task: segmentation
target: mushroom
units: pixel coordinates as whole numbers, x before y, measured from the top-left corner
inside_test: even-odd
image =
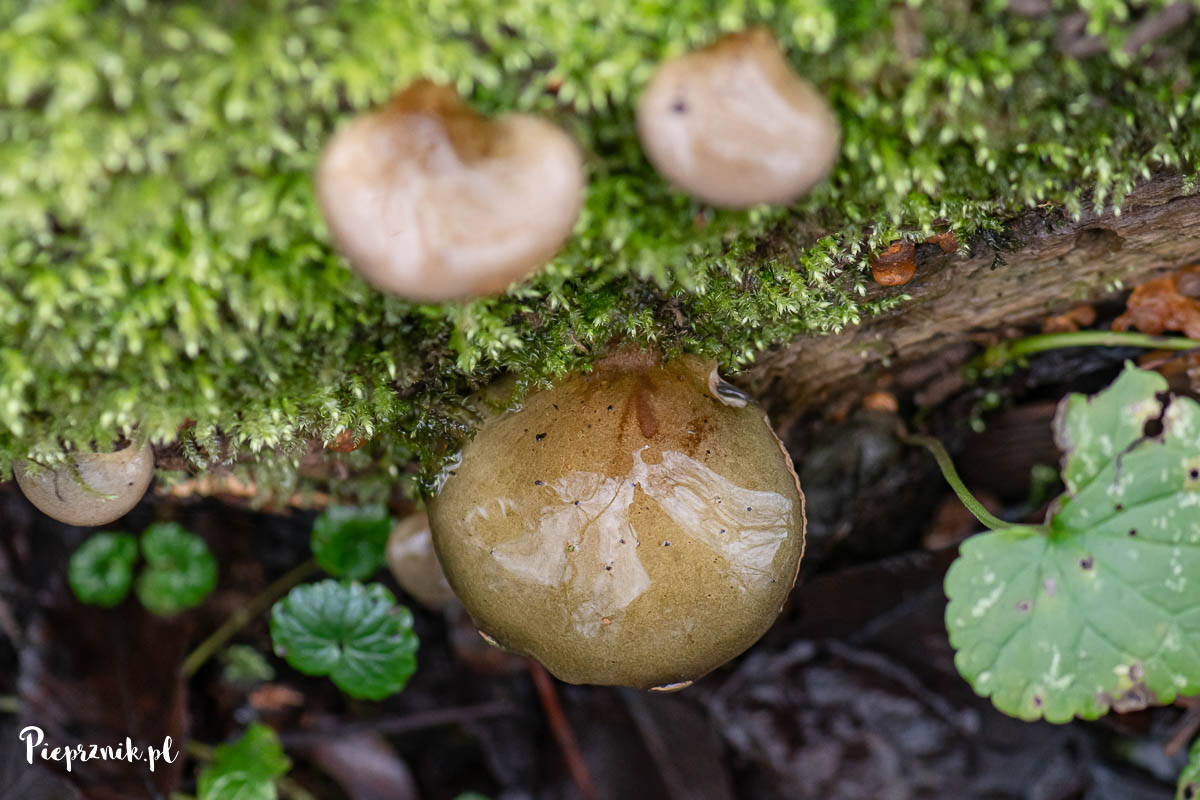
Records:
[[[819,93],[793,71],[770,33],[760,28],[725,36],[709,46],[662,63],[643,92],[637,110],[637,128],[644,151],[657,170],[678,187],[715,206],[743,208],[762,203],[787,203],[802,195],[829,173],[838,153],[840,132],[836,117]]]
[[[654,354],[623,352],[602,361],[591,374],[574,376],[526,398],[519,409],[489,413],[448,471],[428,509],[434,543],[451,586],[485,637],[508,649],[535,657],[562,681],[666,689],[686,685],[747,649],[772,625],[795,581],[804,543],[804,500],[789,458],[761,410],[746,395],[720,379],[714,364],[689,355],[663,365]]]
[[[456,602],[455,595],[446,580],[434,550],[428,517],[425,513],[417,512],[395,523],[390,534],[386,550],[386,559],[391,572],[400,587],[424,606],[434,610],[439,610]]]
[[[413,300],[437,302],[500,293],[550,260],[569,236],[581,207],[584,181],[580,151],[570,136],[553,124],[536,116],[512,113],[490,120],[465,105],[453,89],[421,80],[395,95],[382,107],[346,123],[325,148],[316,175],[317,197],[334,241],[362,277],[379,289]]]
[[[14,464],[14,474],[19,487],[28,500],[44,514],[66,524],[80,526],[98,526],[114,521],[129,512],[144,495],[153,476],[154,454],[148,443],[138,447],[130,445],[111,453],[72,453],[65,464],[37,468],[31,471],[27,462],[19,461]]]

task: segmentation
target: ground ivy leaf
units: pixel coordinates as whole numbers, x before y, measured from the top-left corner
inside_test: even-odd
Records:
[[[275,800],[277,794],[274,781],[289,772],[291,765],[274,730],[262,723],[253,723],[238,740],[216,747],[213,761],[200,772],[197,785],[198,800]]]
[[[137,544],[135,538],[127,533],[101,533],[92,536],[77,548],[70,558],[68,569],[68,581],[76,597],[82,602],[109,608],[114,607],[122,601],[128,592],[132,582],[133,566],[137,558]]]
[[[1163,431],[1152,438],[1141,435],[1146,421],[1155,418],[1162,405],[1154,396],[1167,388],[1161,377],[1129,367],[1112,386],[1090,399],[1076,394],[1064,399],[1056,419],[1057,439],[1066,452],[1063,477],[1068,490],[1057,502],[1046,531],[1016,527],[969,538],[948,574],[946,620],[959,671],[981,695],[989,696],[1000,710],[1019,717],[1060,722],[1170,702],[1177,694],[1200,692],[1200,404],[1188,398],[1172,398],[1162,415]]]
[[[341,690],[354,697],[377,700],[400,691],[415,670],[418,641],[412,627],[412,616],[408,609],[397,605],[393,594],[378,583],[366,585],[325,580],[296,587],[273,607],[270,625],[272,639],[278,654],[297,670],[310,675],[328,675]]]
[[[314,521],[310,545],[316,561],[327,573],[336,577],[357,580],[366,579],[384,563],[386,546],[391,527],[391,520],[386,508],[381,505],[365,506],[331,506]]]
[[[137,581],[136,592],[143,605],[153,613],[165,615],[198,605],[215,588],[217,581],[217,564],[203,539],[187,531],[177,523],[156,523],[147,528],[141,539],[142,552],[147,564]]]
[[[1110,387],[1094,396],[1071,394],[1060,403],[1054,422],[1055,441],[1064,453],[1063,479],[1069,493],[1075,493],[1107,465],[1111,465],[1116,456],[1142,437],[1146,422],[1159,416],[1163,407],[1155,394],[1167,391],[1168,385],[1163,377],[1152,371],[1127,368]]]

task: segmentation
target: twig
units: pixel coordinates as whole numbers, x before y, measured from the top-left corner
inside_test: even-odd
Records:
[[[636,726],[671,800],[686,800],[689,796],[688,784],[680,772],[680,767],[670,756],[670,747],[664,740],[662,733],[652,715],[645,706],[644,695],[629,689],[620,689],[620,695]]]
[[[218,651],[235,635],[256,617],[267,610],[277,599],[297,584],[320,570],[315,561],[309,560],[296,567],[278,579],[234,613],[212,634],[207,638],[186,658],[181,667],[181,672],[185,680],[190,679],[208,659]]]
[[[585,761],[582,756],[574,733],[565,715],[549,674],[542,665],[533,659],[527,659],[527,666],[556,741],[562,753],[572,779],[585,800],[597,800],[597,794]]]
[[[294,749],[307,747],[327,738],[342,738],[369,732],[392,735],[445,725],[461,724],[479,719],[514,714],[519,709],[507,702],[494,702],[469,706],[448,708],[410,714],[405,716],[351,723],[345,725],[313,728],[281,734],[280,739],[286,749]]]
[[[1171,727],[1172,733],[1162,750],[1168,758],[1172,758],[1189,743],[1200,729],[1200,702],[1196,702],[1193,697],[1191,702],[1187,704],[1185,714]]]

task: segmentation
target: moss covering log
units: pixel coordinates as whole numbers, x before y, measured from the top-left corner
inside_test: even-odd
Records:
[[[1200,32],[1194,24],[1163,24],[1166,4],[1055,0],[1023,17],[996,0],[793,0],[775,3],[728,0],[621,3],[546,0],[335,3],[271,0],[243,3],[0,0],[0,477],[18,457],[51,462],[66,448],[105,448],[126,434],[155,441],[163,478],[239,466],[256,484],[295,489],[303,471],[366,499],[416,482],[440,463],[447,441],[472,427],[461,401],[472,389],[507,371],[530,386],[587,366],[613,341],[626,339],[716,357],[731,371],[801,334],[828,334],[905,304],[907,287],[869,293],[869,257],[897,238],[920,240],[947,229],[969,244],[1033,207],[1079,220],[1086,208],[1118,209],[1138,183],[1166,170],[1181,175],[1178,196],[1194,194],[1200,145]],[[331,247],[313,199],[312,175],[321,147],[337,125],[420,76],[452,84],[485,114],[517,109],[545,114],[571,132],[585,149],[590,184],[583,214],[568,247],[541,273],[499,298],[427,307],[384,297],[354,277]],[[659,60],[757,23],[773,31],[794,67],[828,98],[844,129],[841,156],[829,180],[793,207],[718,213],[673,190],[649,167],[636,142],[633,111],[639,92]],[[371,439],[358,451],[334,456],[309,450],[346,432]]]

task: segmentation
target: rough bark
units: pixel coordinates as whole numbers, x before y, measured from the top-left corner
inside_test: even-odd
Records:
[[[891,312],[875,317],[836,335],[799,337],[785,347],[763,355],[739,380],[766,404],[778,429],[784,430],[812,408],[871,388],[879,376],[901,370],[897,379],[911,384],[900,388],[911,390],[939,378],[939,370],[964,359],[975,349],[972,336],[1030,324],[1079,304],[1117,298],[1125,288],[1200,260],[1200,194],[1185,194],[1180,175],[1160,175],[1145,182],[1127,197],[1119,214],[1086,211],[1078,221],[1064,220],[1037,208],[1013,220],[1003,239],[1007,245],[999,251],[984,241],[947,256],[935,246],[919,246],[917,276],[904,287],[872,290],[877,294],[906,291],[913,299]]]

